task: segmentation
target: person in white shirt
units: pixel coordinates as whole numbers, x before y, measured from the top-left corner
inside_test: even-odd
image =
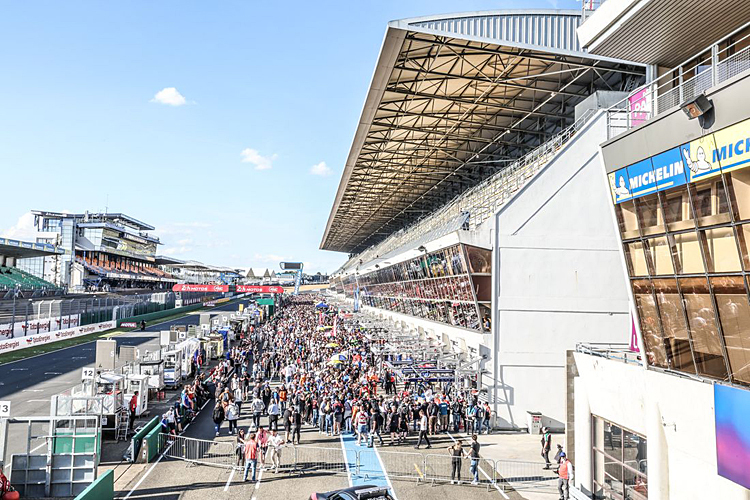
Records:
[[[420,411],[419,430],[419,437],[418,444],[414,447],[418,450],[422,443],[423,438],[427,445],[426,447],[427,449],[431,448],[431,445],[427,435],[428,425],[428,419],[424,411],[422,410]]]
[[[278,434],[276,429],[273,429],[268,439],[268,448],[266,460],[266,464],[270,462],[268,456],[270,453],[270,461],[273,465],[273,471],[277,472],[280,465],[281,459],[282,448],[286,441],[280,436]]]

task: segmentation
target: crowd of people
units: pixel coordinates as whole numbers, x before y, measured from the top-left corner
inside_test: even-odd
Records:
[[[480,446],[475,434],[490,431],[491,408],[485,403],[480,403],[476,394],[452,399],[437,388],[427,387],[398,389],[395,373],[375,357],[372,339],[355,324],[344,325],[328,307],[318,307],[310,297],[286,298],[282,307],[270,321],[246,332],[211,376],[215,383],[215,404],[212,414],[216,436],[220,436],[226,420],[229,434],[236,437],[237,463],[245,468],[245,479],[255,480],[257,468],[265,466],[277,471],[284,444],[300,444],[303,426],[309,426],[325,436],[354,435],[359,446],[398,445],[413,439],[414,446],[431,448],[430,436],[451,432],[465,432],[473,438],[466,455],[478,463]],[[240,417],[252,417],[247,429],[239,429],[237,423]],[[471,470],[477,482],[476,462]],[[459,468],[456,480],[461,480]]]
[[[376,357],[373,347],[378,340],[371,338],[354,322],[341,321],[334,309],[315,303],[309,295],[282,299],[282,306],[269,321],[242,333],[239,342],[228,351],[226,357],[206,378],[201,374],[183,392],[179,408],[173,408],[162,423],[172,432],[179,432],[182,424],[178,415],[185,414],[189,418],[210,396],[208,381],[213,383],[215,402],[212,414],[216,436],[220,436],[225,422],[236,443],[237,465],[244,468],[244,479],[255,481],[260,467],[278,471],[285,444],[301,444],[303,425],[325,436],[353,435],[358,446],[413,444],[416,449],[433,447],[429,437],[444,433],[470,435],[468,446],[459,438],[447,450],[452,459],[452,481],[461,482],[461,460],[469,458],[473,484],[479,481],[478,466],[481,446],[477,434],[490,432],[491,408],[486,402],[479,402],[477,392],[459,396],[438,385],[400,385],[389,365]],[[237,425],[241,417],[251,419],[246,429]]]

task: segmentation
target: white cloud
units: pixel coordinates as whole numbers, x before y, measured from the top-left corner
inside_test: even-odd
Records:
[[[332,174],[332,169],[326,165],[327,164],[323,161],[313,166],[310,169],[310,173],[314,175],[323,176],[328,176]]]
[[[154,97],[150,102],[152,102],[174,106],[181,106],[186,104],[186,100],[184,96],[179,93],[175,87],[168,87],[163,89],[156,93]]]
[[[192,247],[184,246],[177,247],[172,247],[164,249],[162,253],[165,255],[182,255],[188,253],[192,251]]]
[[[279,262],[289,260],[284,257],[276,254],[259,254],[254,254],[254,259],[258,261],[265,262],[272,262],[278,264]]]
[[[6,238],[29,241],[35,241],[37,232],[34,223],[34,216],[31,212],[27,212],[20,216],[16,224],[2,232],[1,236]]]
[[[273,161],[277,158],[276,154],[265,156],[261,155],[257,150],[250,148],[246,148],[241,152],[242,162],[245,163],[250,163],[254,165],[256,170],[264,170],[271,169]]]

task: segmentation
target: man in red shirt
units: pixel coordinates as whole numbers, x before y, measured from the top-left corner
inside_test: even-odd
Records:
[[[256,482],[256,476],[258,452],[258,445],[256,439],[256,434],[252,433],[249,438],[245,443],[244,451],[245,457],[245,464],[243,481],[247,481],[249,470],[252,469],[252,482]]]
[[[131,399],[129,403],[129,430],[132,431],[136,417],[136,412],[138,404],[138,398],[139,392],[135,390],[135,392]]]

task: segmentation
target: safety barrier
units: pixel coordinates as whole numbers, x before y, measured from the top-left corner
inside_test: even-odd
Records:
[[[141,448],[144,438],[155,428],[160,427],[160,420],[158,417],[154,417],[145,425],[136,431],[131,440],[129,451],[130,462],[134,462],[138,461]]]
[[[164,456],[199,464],[229,468],[235,468],[237,457],[235,453],[235,446],[234,442],[224,441],[212,441],[190,438],[182,436],[176,436],[169,434],[160,434],[160,449],[164,449]]]
[[[413,480],[419,482],[445,482],[456,480],[467,485],[473,484],[487,488],[494,487],[509,490],[536,488],[545,484],[554,485],[558,475],[552,470],[547,470],[544,463],[506,460],[493,460],[485,458],[474,459],[467,457],[455,458],[447,454],[423,454],[411,452],[383,451],[379,449],[355,450],[308,446],[283,446],[280,450],[280,463],[278,472],[292,474],[340,474],[368,480],[384,479],[383,470],[390,479]],[[238,469],[235,443],[231,441],[209,441],[165,434],[160,434],[160,446],[164,451],[164,456],[199,464]],[[271,454],[267,453],[265,467],[271,467]],[[473,483],[475,466],[478,480]]]
[[[108,470],[100,476],[83,491],[75,497],[75,500],[112,500],[114,497],[114,470]]]

